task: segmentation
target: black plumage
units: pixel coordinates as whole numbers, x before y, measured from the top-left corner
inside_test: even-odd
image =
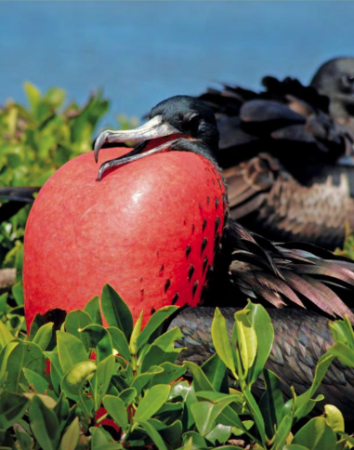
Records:
[[[217,119],[220,137],[217,161],[223,169],[228,186],[231,216],[252,230],[277,240],[299,240],[316,244],[332,249],[343,244],[345,233],[345,222],[354,230],[354,162],[353,153],[354,131],[353,110],[354,94],[354,58],[339,58],[328,62],[319,69],[309,86],[304,86],[297,80],[289,78],[280,81],[273,77],[264,77],[262,82],[265,89],[259,93],[234,86],[225,85],[220,89],[210,89],[199,97],[213,108]]]

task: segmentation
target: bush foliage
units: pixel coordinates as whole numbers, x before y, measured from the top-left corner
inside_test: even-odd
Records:
[[[6,322],[0,321],[0,441],[2,449],[36,449],[51,450],[144,448],[171,449],[241,449],[250,444],[252,449],[293,450],[318,450],[349,449],[354,440],[344,432],[344,419],[337,408],[327,404],[324,415],[314,417],[299,427],[299,421],[308,415],[322,397],[314,395],[332,360],[337,357],[344,363],[354,367],[354,335],[350,324],[347,320],[335,322],[331,325],[336,344],[319,360],[311,389],[298,396],[293,390],[293,397],[286,401],[280,388],[280,380],[275,374],[264,368],[273,342],[274,333],[270,318],[263,306],[250,304],[245,309],[236,313],[231,341],[223,315],[216,309],[211,332],[216,353],[200,367],[187,361],[180,365],[175,362],[182,349],[175,345],[181,335],[179,328],[163,329],[164,322],[177,310],[177,306],[168,306],[156,312],[141,331],[141,315],[134,325],[129,308],[115,291],[108,285],[103,288],[102,297],[92,299],[83,310],[69,312],[61,326],[52,322],[45,323],[40,315],[35,318],[28,337],[21,329],[12,329],[13,317],[2,314]],[[255,399],[251,387],[261,375],[265,381],[265,392],[261,399]]]

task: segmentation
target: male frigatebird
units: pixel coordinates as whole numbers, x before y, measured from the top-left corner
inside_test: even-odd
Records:
[[[232,219],[226,219],[221,243],[216,245],[215,273],[209,280],[213,288],[207,297],[207,302],[220,305],[226,297],[236,306],[240,306],[240,293],[257,300],[263,300],[277,307],[289,305],[302,307],[311,305],[323,313],[332,317],[347,314],[353,322],[354,317],[341,298],[344,290],[352,294],[354,290],[354,265],[346,259],[336,257],[330,253],[307,244],[276,244],[259,235],[250,232]],[[164,101],[152,109],[149,122],[136,130],[114,131],[106,131],[100,134],[95,143],[94,151],[97,162],[100,150],[105,144],[129,141],[142,142],[127,155],[103,163],[98,172],[99,181],[110,170],[148,157],[159,152],[194,152],[212,162],[217,170],[220,170],[215,159],[218,148],[218,132],[212,109],[199,100],[184,96],[177,96]],[[293,310],[290,315],[277,317],[276,323],[277,339],[283,344],[277,349],[281,354],[286,347],[295,347],[295,355],[306,347],[306,358],[312,362],[317,360],[324,346],[306,346],[306,341],[316,342],[327,326],[319,315],[317,320],[313,313],[302,310]],[[275,364],[271,367],[283,376],[290,385],[296,379],[298,384],[306,386],[308,379],[303,379],[304,368],[308,373],[314,366],[304,364],[300,357],[289,358],[284,354],[283,365]],[[193,340],[199,340],[203,348],[203,332],[198,333],[197,324],[205,320],[204,324],[210,323],[210,311],[200,308],[196,313],[198,320],[193,314],[185,316],[177,323],[186,328],[194,329]],[[339,373],[329,381],[329,392],[340,392],[343,396],[352,396],[354,372],[348,368],[345,377]],[[305,323],[310,320],[312,327],[302,327],[301,333],[294,334],[286,331],[291,323]],[[193,167],[189,166],[187,171],[193,177]],[[328,340],[328,331],[323,335],[323,340]],[[199,345],[194,345],[192,349],[198,352]],[[171,172],[171,177],[179,175]],[[160,189],[168,189],[167,185]],[[202,251],[200,257],[202,265]],[[187,276],[184,283],[188,283]],[[184,343],[188,345],[188,338]]]
[[[297,79],[287,78],[281,81],[269,76],[262,79],[265,90],[260,93],[234,86],[225,85],[220,89],[210,89],[199,97],[210,105],[215,112],[220,133],[220,143],[216,158],[221,167],[229,188],[229,203],[231,216],[250,229],[275,240],[299,240],[319,245],[331,249],[343,245],[345,234],[345,223],[354,230],[354,159],[353,155],[354,131],[354,58],[338,58],[327,62],[316,72],[309,86],[303,86]]]

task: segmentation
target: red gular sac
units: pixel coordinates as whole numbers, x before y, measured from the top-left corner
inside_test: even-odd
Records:
[[[152,123],[152,132],[146,124],[137,129],[120,132],[105,132],[96,140],[95,155],[100,157],[101,167],[97,181],[97,167],[92,153],[82,155],[70,161],[57,171],[42,188],[31,210],[25,233],[24,277],[25,310],[28,330],[36,314],[57,308],[67,311],[83,308],[90,299],[101,293],[103,285],[109,282],[129,305],[135,320],[143,309],[145,323],[153,311],[170,304],[195,306],[200,302],[202,291],[206,283],[208,270],[212,265],[221,238],[227,206],[225,188],[221,175],[207,152],[209,147],[197,133],[205,122],[216,120],[207,107],[207,120],[204,109],[192,112],[183,104],[184,115],[179,114],[178,102],[174,109],[180,120],[173,124],[158,104],[157,112],[148,123]],[[132,153],[126,148],[100,149],[105,142],[144,141]]]

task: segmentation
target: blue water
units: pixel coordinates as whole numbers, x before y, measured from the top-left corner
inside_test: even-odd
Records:
[[[292,75],[307,83],[318,65],[329,58],[341,55],[354,55],[353,34],[354,2],[133,2],[102,2],[0,2],[0,43],[1,55],[0,82],[0,104],[10,97],[21,102],[25,101],[22,85],[24,81],[31,81],[44,90],[51,86],[60,86],[67,90],[68,98],[83,103],[91,91],[103,87],[105,96],[112,102],[107,122],[112,122],[116,114],[124,113],[130,116],[141,116],[160,100],[176,94],[198,94],[216,80],[235,83],[252,88],[258,88],[261,77],[267,73],[281,77]]]

